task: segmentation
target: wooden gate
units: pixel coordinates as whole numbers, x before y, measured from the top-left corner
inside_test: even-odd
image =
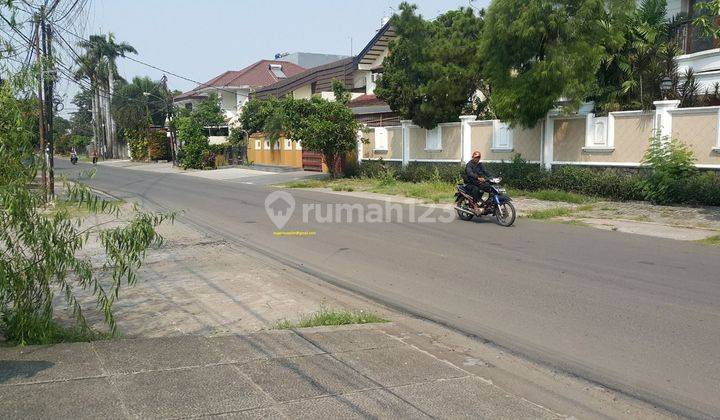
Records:
[[[304,150],[302,152],[302,164],[303,170],[312,171],[322,172],[322,167],[323,157],[321,153]]]

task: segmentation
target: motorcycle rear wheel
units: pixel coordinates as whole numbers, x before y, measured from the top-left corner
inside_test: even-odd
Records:
[[[474,216],[473,214],[468,213],[458,210],[456,210],[459,219],[464,220],[462,221],[467,221],[471,220]],[[471,211],[467,201],[467,199],[463,199],[456,202],[456,206],[469,211]]]
[[[514,222],[516,218],[516,211],[513,204],[510,202],[505,202],[498,205],[495,210],[495,216],[498,223],[502,226],[507,227],[511,226]]]

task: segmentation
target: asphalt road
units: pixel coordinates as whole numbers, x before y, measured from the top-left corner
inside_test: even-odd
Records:
[[[566,225],[519,219],[513,228],[503,228],[491,222],[409,223],[407,209],[402,223],[333,223],[303,222],[301,208],[306,204],[358,203],[366,206],[374,201],[331,194],[292,190],[296,205],[293,217],[283,230],[315,231],[315,237],[278,237],[272,233],[277,230],[265,212],[265,198],[277,188],[226,181],[216,181],[176,174],[162,174],[100,166],[90,185],[120,197],[138,197],[164,209],[185,210],[183,218],[201,228],[242,243],[328,281],[361,292],[380,301],[490,341],[528,357],[691,417],[720,417],[720,249],[695,244]]]

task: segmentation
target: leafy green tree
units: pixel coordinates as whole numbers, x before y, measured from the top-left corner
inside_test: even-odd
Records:
[[[201,169],[215,165],[211,158],[211,150],[208,139],[207,126],[216,126],[226,123],[224,118],[217,95],[212,94],[191,111],[179,109],[178,114],[174,122],[177,134],[177,138],[181,145],[181,149],[178,157],[182,166],[186,169],[190,168]]]
[[[605,45],[611,38],[604,21],[607,8],[614,8],[614,0],[494,0],[487,11],[480,47],[480,57],[483,67],[483,73],[492,87],[490,106],[500,119],[528,127],[534,126],[555,106],[558,100],[564,99],[569,108],[575,108],[594,91],[597,84],[596,74],[605,53]]]
[[[361,128],[361,124],[355,120],[353,113],[344,103],[336,101],[330,101],[314,97],[309,100],[297,100],[298,105],[303,108],[304,115],[302,119],[297,120],[292,128],[294,138],[302,140],[303,148],[322,153],[324,161],[333,177],[337,177],[339,173],[339,164],[345,155],[356,147],[358,133]]]
[[[483,17],[475,14],[472,8],[462,8],[446,12],[432,21],[428,21],[416,12],[417,7],[404,2],[400,6],[400,13],[391,17],[391,23],[398,36],[390,45],[390,53],[383,63],[383,72],[375,91],[376,95],[387,102],[391,108],[405,119],[410,119],[417,125],[430,129],[435,127],[438,123],[456,120],[467,106],[470,99],[478,89],[483,90],[485,86],[480,77],[481,65],[477,57],[479,41],[483,28]]]
[[[632,109],[650,109],[654,101],[662,98],[660,83],[665,77],[669,77],[674,84],[668,96],[671,99],[682,99],[682,106],[692,106],[698,97],[697,84],[691,75],[679,75],[675,56],[682,53],[674,39],[674,34],[678,26],[685,23],[685,19],[679,16],[668,18],[666,0],[644,0],[638,4],[631,3],[628,7],[608,15],[607,21],[615,42],[606,44],[606,53],[597,74],[598,82],[596,94],[592,97],[601,111],[607,112]]]
[[[124,131],[131,132],[139,132],[148,130],[151,125],[162,126],[166,117],[168,97],[167,99],[163,86],[147,77],[135,77],[131,83],[120,86],[113,98],[112,107],[112,112],[119,128]]]
[[[266,124],[269,117],[278,107],[278,101],[275,97],[271,97],[266,100],[260,100],[252,97],[245,105],[242,110],[240,117],[240,123],[243,129],[247,131],[249,135],[256,133],[265,131]]]
[[[83,208],[95,213],[107,213],[119,217],[119,207],[114,203],[101,200],[80,183],[67,186],[67,198],[58,198],[57,211],[51,213],[45,208],[42,193],[34,187],[36,168],[32,158],[37,128],[23,112],[22,101],[17,101],[9,83],[0,87],[0,162],[0,234],[0,331],[10,341],[22,344],[46,343],[62,340],[61,328],[54,322],[55,293],[60,292],[75,315],[75,328],[82,334],[90,332],[82,308],[76,297],[76,290],[90,291],[112,332],[116,329],[112,308],[124,284],[133,284],[146,251],[150,246],[160,244],[162,239],[154,228],[171,215],[147,213],[137,209],[125,222],[113,228],[103,228],[103,224],[83,225],[72,219],[60,203]],[[97,236],[105,251],[105,259],[102,269],[96,269],[83,251],[91,236]],[[109,278],[101,278],[99,273],[107,274]]]

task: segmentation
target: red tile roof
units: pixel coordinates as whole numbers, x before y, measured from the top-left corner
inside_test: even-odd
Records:
[[[306,69],[293,63],[285,61],[271,60],[261,60],[239,71],[227,71],[189,91],[175,97],[175,100],[184,99],[197,95],[199,90],[211,87],[219,88],[248,86],[255,88],[266,86],[277,82],[282,79],[274,75],[270,68],[270,64],[281,65],[283,73],[289,78],[305,70]]]
[[[387,105],[387,103],[378,98],[373,94],[364,94],[350,101],[347,105],[351,108],[356,107],[360,107],[380,105]]]

